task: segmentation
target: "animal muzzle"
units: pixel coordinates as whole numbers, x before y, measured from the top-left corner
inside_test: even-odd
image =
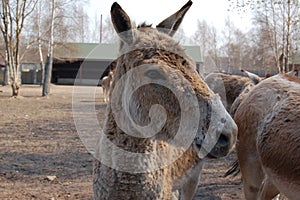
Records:
[[[238,129],[237,126],[234,121],[230,116],[229,114],[226,114],[226,118],[222,118],[220,123],[221,123],[220,127],[217,128],[217,135],[219,136],[215,145],[209,153],[208,153],[207,157],[210,158],[217,158],[226,156],[231,150],[235,144],[236,140],[237,133]],[[223,127],[220,129],[218,128]]]

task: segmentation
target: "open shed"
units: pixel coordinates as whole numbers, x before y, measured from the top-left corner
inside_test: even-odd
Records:
[[[56,46],[54,54],[53,68],[52,75],[52,83],[61,84],[69,84],[71,85],[75,83],[78,84],[90,85],[94,85],[99,82],[100,78],[102,74],[106,68],[111,62],[117,58],[118,50],[118,44],[108,44],[86,43],[67,43],[60,46]],[[188,55],[195,61],[198,69],[199,69],[202,63],[202,59],[199,46],[184,46]]]

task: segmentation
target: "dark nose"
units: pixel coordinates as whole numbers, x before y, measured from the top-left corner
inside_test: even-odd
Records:
[[[230,138],[227,136],[223,134],[221,134],[219,138],[217,143],[219,147],[226,147],[230,145]]]

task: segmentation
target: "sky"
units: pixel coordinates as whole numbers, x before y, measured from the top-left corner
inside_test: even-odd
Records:
[[[110,12],[110,8],[113,2],[117,1],[120,5],[127,13],[132,20],[137,24],[144,22],[155,25],[175,12],[183,6],[188,0],[89,0],[89,15],[92,17],[102,14],[104,18],[108,17]],[[247,14],[240,15],[232,11],[228,11],[229,5],[229,0],[193,0],[193,4],[190,9],[187,13],[181,25],[185,33],[189,36],[193,34],[196,30],[197,24],[197,20],[206,20],[209,24],[213,24],[219,30],[223,28],[225,23],[225,19],[229,16],[235,25],[242,30],[247,30],[251,27],[250,16],[251,15]]]

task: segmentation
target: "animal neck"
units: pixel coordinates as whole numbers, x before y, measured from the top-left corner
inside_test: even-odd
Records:
[[[128,151],[136,153],[144,153],[153,151],[155,147],[155,142],[153,138],[145,138],[133,137],[134,133],[124,131],[119,127],[111,108],[111,101],[108,105],[107,112],[107,117],[105,121],[103,132],[103,133],[108,140],[118,147],[125,150],[126,151]]]

